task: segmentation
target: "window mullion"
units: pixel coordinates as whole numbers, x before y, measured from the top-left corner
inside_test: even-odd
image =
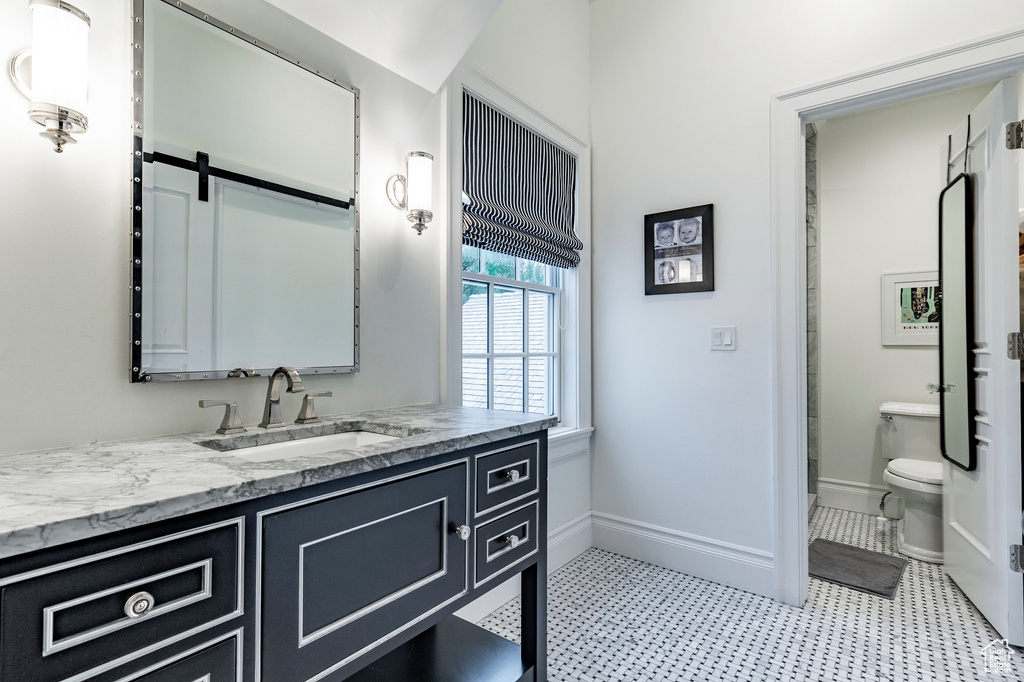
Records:
[[[530,302],[529,289],[524,287],[523,294],[524,301],[523,310],[523,325],[522,340],[524,356],[522,361],[523,365],[522,369],[523,373],[523,393],[522,404],[524,414],[529,412],[529,326],[530,322],[529,307]],[[521,261],[517,258],[517,270]]]
[[[561,411],[562,388],[560,355],[561,351],[561,331],[562,307],[565,303],[564,288],[560,287],[554,295],[554,303],[551,307],[551,317],[548,322],[550,338],[550,349],[554,352],[553,359],[549,362],[550,382],[549,402],[550,412],[561,419]],[[558,285],[563,284],[558,276]],[[551,273],[555,276],[561,273]]]
[[[494,350],[493,338],[494,334],[494,284],[488,281],[487,336],[487,350],[489,354],[493,354]],[[494,360],[492,355],[487,361],[487,405],[488,409],[494,409]]]

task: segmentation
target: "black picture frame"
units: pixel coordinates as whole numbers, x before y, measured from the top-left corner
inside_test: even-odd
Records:
[[[645,271],[645,295],[651,295],[714,291],[714,236],[713,203],[644,215]]]

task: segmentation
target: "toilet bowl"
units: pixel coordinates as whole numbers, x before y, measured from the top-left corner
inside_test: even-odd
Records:
[[[920,560],[935,563],[943,563],[942,546],[942,478],[943,472],[942,463],[900,458],[890,461],[882,477],[892,493],[904,501],[904,516],[898,523],[897,550],[901,553]]]
[[[884,422],[882,428],[882,453],[889,462],[882,477],[892,493],[903,501],[903,516],[898,523],[897,551],[910,557],[933,563],[943,563],[942,526],[943,463],[940,448],[939,405],[891,402],[882,404],[879,409]]]

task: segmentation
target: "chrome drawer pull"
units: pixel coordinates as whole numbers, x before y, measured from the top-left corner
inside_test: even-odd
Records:
[[[458,538],[464,541],[468,541],[471,535],[471,530],[469,526],[465,525],[460,525],[454,530]]]
[[[143,591],[135,594],[128,598],[124,610],[129,619],[136,619],[148,615],[151,611],[155,603],[154,597],[148,592]]]
[[[510,535],[505,538],[507,545],[509,549],[515,549],[519,545],[521,541],[519,537],[515,535]]]
[[[506,472],[506,478],[511,482],[516,482],[520,479],[521,475],[518,469],[512,469]]]

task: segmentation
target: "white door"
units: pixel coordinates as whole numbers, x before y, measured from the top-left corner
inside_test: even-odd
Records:
[[[145,163],[144,168],[144,221],[143,320],[147,328],[143,335],[143,364],[148,371],[185,371],[208,370],[215,365],[212,351],[214,314],[212,294],[214,277],[214,203],[198,200],[198,177],[195,172],[159,163]]]
[[[966,169],[972,180],[975,212],[974,267],[974,301],[975,339],[969,376],[974,382],[976,396],[974,449],[977,467],[969,472],[946,461],[943,506],[945,571],[998,631],[1013,645],[1024,645],[1024,577],[1010,568],[1010,547],[1022,543],[1021,453],[1019,363],[1007,355],[1007,334],[1019,331],[1017,235],[1018,191],[1018,159],[1024,152],[1005,149],[1005,124],[1018,118],[1018,79],[1004,79],[952,134],[949,177],[954,178]]]

